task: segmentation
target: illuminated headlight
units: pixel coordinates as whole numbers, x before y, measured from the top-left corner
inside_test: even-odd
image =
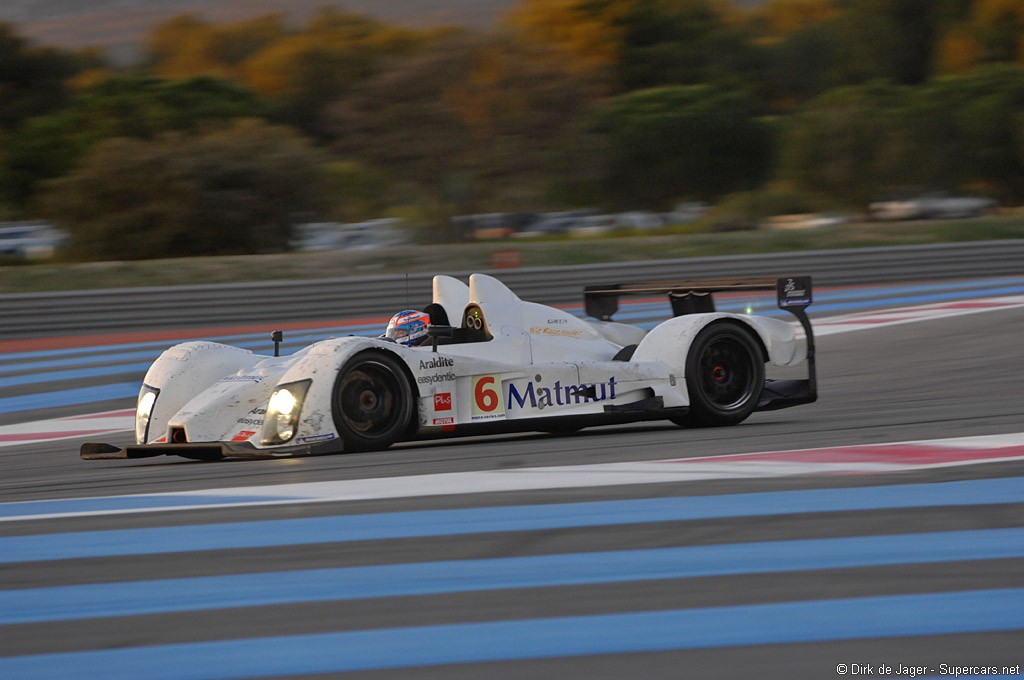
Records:
[[[303,402],[312,380],[304,380],[298,382],[281,385],[274,391],[269,401],[261,439],[262,445],[272,445],[285,443],[291,440],[295,435]]]
[[[135,426],[136,444],[145,444],[148,440],[150,420],[156,400],[159,394],[159,390],[144,384],[140,392],[137,404]]]

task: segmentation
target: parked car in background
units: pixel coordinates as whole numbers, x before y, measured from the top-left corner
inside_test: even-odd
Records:
[[[927,195],[914,198],[877,201],[869,204],[869,213],[872,219],[883,221],[889,221],[923,219],[960,219],[980,216],[996,208],[998,204],[993,199],[980,197]]]
[[[702,202],[685,202],[676,205],[672,212],[662,214],[662,219],[665,225],[680,224],[687,224],[698,220],[706,216],[711,210],[711,206]]]
[[[57,250],[65,246],[69,239],[69,235],[65,232],[44,221],[21,221],[19,222],[0,222],[0,256],[10,256],[31,259],[48,258],[53,256]]]
[[[624,229],[649,230],[660,228],[665,225],[660,215],[644,211],[633,211],[617,214],[615,223],[617,228]]]
[[[537,220],[511,235],[512,238],[529,238],[565,234],[575,229],[586,225],[589,218],[597,214],[594,209],[581,209],[577,210],[540,213]]]
[[[358,223],[319,222],[297,225],[291,244],[292,250],[303,251],[369,249],[405,244],[409,242],[409,237],[406,231],[400,227],[401,220],[394,218],[381,218]]]

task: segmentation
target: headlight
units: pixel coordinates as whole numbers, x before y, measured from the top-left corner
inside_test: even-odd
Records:
[[[159,394],[159,390],[144,384],[140,392],[137,404],[135,427],[136,444],[146,444],[148,441],[149,427],[151,415],[157,398]]]
[[[312,380],[304,380],[279,386],[273,393],[269,401],[262,434],[261,443],[265,445],[273,445],[285,443],[291,440],[295,435],[303,402]]]

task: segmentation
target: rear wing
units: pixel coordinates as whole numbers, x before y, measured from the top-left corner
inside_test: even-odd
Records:
[[[623,296],[651,296],[667,294],[675,316],[694,313],[715,312],[713,293],[770,291],[775,289],[779,308],[789,310],[804,309],[812,303],[812,282],[809,276],[794,277],[714,279],[686,281],[631,283],[584,287],[585,308],[588,315],[600,320],[609,321],[618,308],[618,299]]]
[[[668,295],[674,316],[715,312],[714,293],[775,291],[778,308],[794,314],[805,332],[809,375],[806,381],[779,381],[773,386],[778,395],[759,406],[759,411],[815,401],[817,395],[815,353],[813,330],[806,311],[813,301],[811,276],[715,279],[669,282],[626,283],[603,286],[587,286],[584,290],[585,311],[589,316],[608,322],[618,309],[620,296],[647,296]]]

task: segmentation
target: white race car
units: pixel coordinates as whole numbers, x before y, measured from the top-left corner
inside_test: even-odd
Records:
[[[382,338],[348,336],[319,341],[289,356],[268,356],[213,342],[186,342],[166,350],[148,370],[137,402],[136,445],[83,444],[81,458],[138,458],[169,454],[198,459],[273,457],[387,449],[395,441],[516,431],[570,432],[588,426],[665,418],[683,426],[737,425],[756,410],[769,410],[813,402],[816,398],[813,333],[804,309],[812,303],[810,277],[647,283],[589,287],[584,291],[587,313],[596,320],[583,320],[564,310],[521,300],[495,277],[474,273],[467,284],[450,276],[434,276],[427,344],[413,348]],[[795,314],[799,325],[773,318],[714,311],[713,292],[777,290],[778,306]],[[620,296],[668,294],[675,316],[650,330],[611,321]],[[807,379],[765,380],[765,365],[790,366],[807,362]]]

